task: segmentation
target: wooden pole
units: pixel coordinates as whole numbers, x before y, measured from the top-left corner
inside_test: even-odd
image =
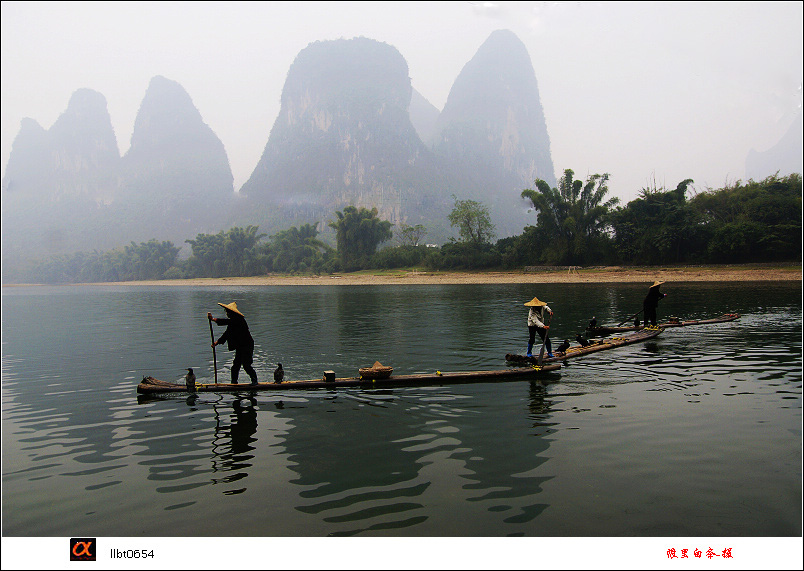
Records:
[[[618,327],[624,323],[634,318],[641,313],[644,309],[644,308],[632,315],[616,325]]]
[[[546,342],[548,338],[549,333],[549,329],[545,329],[545,335],[541,349],[539,355],[537,362],[540,367],[542,365],[545,348]],[[548,315],[547,323],[548,327],[551,321],[552,314]]]
[[[218,384],[217,370],[216,355],[215,347],[214,342],[215,344],[214,334],[212,324],[212,318],[209,318],[209,324],[211,337],[212,341],[213,357],[214,368],[215,384]]]

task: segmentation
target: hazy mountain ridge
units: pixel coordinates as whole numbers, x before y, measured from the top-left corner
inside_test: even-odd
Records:
[[[314,42],[300,52],[288,71],[279,112],[260,159],[246,184],[236,190],[225,148],[181,85],[158,75],[151,80],[137,114],[129,150],[121,158],[103,95],[90,89],[77,89],[61,117],[46,131],[33,119],[22,120],[2,182],[4,269],[15,262],[62,253],[119,247],[132,241],[171,240],[180,246],[197,235],[253,224],[269,235],[294,225],[317,223],[325,235],[335,212],[350,204],[378,208],[381,218],[399,224],[425,224],[428,242],[442,242],[455,235],[446,218],[456,198],[472,198],[489,206],[500,237],[520,233],[533,218],[527,216],[519,193],[538,177],[556,185],[548,129],[530,56],[521,41],[509,30],[497,30],[483,43],[455,80],[441,113],[411,86],[406,59],[392,45],[365,38]],[[797,132],[785,137],[776,148],[748,161],[768,158],[778,150],[801,160],[800,117]]]
[[[107,207],[115,199],[118,183],[120,155],[104,96],[90,89],[78,89],[71,97],[66,110],[48,130],[43,129],[35,120],[27,118],[22,121],[20,132],[15,139],[2,185],[2,247],[4,270],[28,262],[34,258],[120,244],[114,235],[106,234],[97,229],[97,222],[103,222]]]
[[[555,185],[547,132],[532,66],[523,44],[510,32],[494,32],[454,85],[442,114],[412,89],[405,60],[393,46],[365,38],[317,42],[302,51],[291,66],[282,96],[282,106],[258,166],[240,192],[248,198],[249,211],[261,213],[265,227],[273,226],[272,216],[297,222],[323,222],[346,205],[377,207],[381,217],[397,225],[423,223],[428,229],[429,240],[444,241],[452,234],[446,219],[455,197],[475,199],[489,206],[500,236],[519,233],[527,222],[520,198],[521,189],[532,185],[534,172]],[[432,135],[438,133],[440,137],[432,147]]]
[[[302,50],[290,68],[281,99],[281,108],[257,167],[240,191],[252,212],[261,212],[267,227],[271,226],[270,216],[301,223],[324,222],[345,206],[377,207],[380,217],[395,223],[439,223],[423,214],[435,208],[442,213],[446,204],[442,197],[449,197],[448,182],[440,175],[437,160],[421,141],[411,121],[409,112],[412,90],[406,61],[396,49],[386,44],[365,38],[314,43]]]
[[[290,68],[282,91],[281,110],[269,134],[262,156],[247,182],[236,193],[225,148],[181,85],[158,75],[151,80],[137,114],[129,151],[121,158],[103,95],[90,89],[77,89],[61,117],[47,131],[31,118],[22,120],[3,179],[3,264],[54,254],[118,247],[132,241],[171,240],[180,245],[199,234],[253,224],[269,235],[294,225],[317,223],[326,236],[334,212],[350,204],[378,209],[381,218],[399,224],[425,224],[428,242],[442,242],[455,235],[446,218],[455,197],[475,199],[489,206],[500,237],[521,233],[529,218],[519,194],[539,177],[555,185],[548,130],[530,57],[521,41],[511,31],[499,30],[491,34],[456,78],[442,113],[412,87],[405,58],[392,45],[365,38],[314,42],[300,52]],[[773,173],[752,174],[780,162],[801,166],[801,118],[773,150],[748,155],[746,171],[757,179]]]
[[[110,201],[116,186],[120,157],[105,98],[101,93],[88,89],[78,89],[71,97],[66,110],[46,132],[34,119],[25,118],[22,122],[20,132],[14,142],[3,182],[3,191],[14,197],[21,194],[28,199],[35,197],[46,202],[57,202],[82,198],[102,204]]]
[[[802,138],[804,134],[803,119],[802,113],[800,109],[789,128],[776,144],[764,152],[759,152],[753,149],[749,153],[746,159],[746,177],[760,180],[778,171],[781,176],[796,173],[802,173],[802,149]]]
[[[509,78],[496,91],[487,84],[501,79],[501,67],[513,76],[534,75],[526,50],[514,34],[497,32],[481,48],[467,80],[457,81],[449,101],[471,101],[473,92],[483,89],[488,110],[475,104],[471,111],[485,127],[475,133],[475,125],[454,127],[452,134],[464,128],[469,155],[461,155],[441,139],[442,154],[428,147],[437,128],[450,129],[451,124],[411,86],[406,59],[391,45],[365,38],[315,42],[300,52],[291,66],[283,88],[281,109],[260,160],[246,184],[236,194],[225,149],[181,85],[158,75],[151,80],[137,115],[129,150],[120,158],[103,96],[90,90],[79,90],[65,113],[47,133],[34,122],[24,124],[13,149],[3,187],[80,203],[70,223],[46,216],[49,233],[27,245],[55,251],[82,249],[82,237],[101,232],[103,240],[83,240],[93,247],[109,247],[152,238],[182,241],[201,232],[214,232],[236,225],[256,224],[267,234],[302,223],[319,223],[323,232],[336,211],[350,204],[378,209],[380,216],[396,224],[425,224],[429,241],[443,241],[453,234],[446,218],[456,197],[477,199],[489,205],[501,236],[520,232],[526,220],[520,217],[519,192],[532,183],[531,173],[544,170],[543,177],[554,183],[547,132],[533,77],[525,90]],[[519,146],[536,123],[548,148],[527,151]],[[38,227],[12,227],[10,244],[30,241],[17,235],[42,229]],[[537,110],[542,122],[514,125],[529,107]],[[502,113],[507,119],[483,117],[483,113]],[[42,138],[62,140],[57,150]],[[455,104],[454,122],[461,122],[460,106]],[[114,149],[114,153],[102,159],[100,149]],[[69,165],[95,166],[93,173]],[[493,138],[493,147],[480,147],[480,142]],[[503,94],[508,99],[500,106],[493,100]],[[515,100],[536,95],[533,104]],[[93,206],[78,198],[83,196],[94,200]],[[4,225],[4,253],[9,234]],[[514,62],[506,64],[509,50]]]

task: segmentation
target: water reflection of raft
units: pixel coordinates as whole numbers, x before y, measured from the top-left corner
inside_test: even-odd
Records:
[[[671,318],[666,322],[657,324],[660,328],[683,327],[688,326],[721,323],[733,321],[740,318],[740,314],[734,313],[728,313],[716,318],[700,320],[686,320],[682,321],[677,318]],[[644,326],[611,326],[587,327],[586,331],[589,336],[602,336],[633,331],[642,330]]]
[[[579,344],[568,348],[566,352],[562,353],[557,351],[554,352],[554,357],[550,358],[544,355],[543,364],[548,364],[589,354],[595,352],[646,341],[659,335],[665,329],[650,326],[628,336],[606,338],[594,341],[590,341],[588,346],[584,347]],[[506,354],[505,358],[507,362],[528,365],[538,363],[538,355],[528,357],[524,355],[510,354]],[[557,342],[553,341],[554,346]]]
[[[255,385],[246,383],[234,384],[225,383],[211,384],[196,384],[196,392],[237,392],[260,391],[279,391],[299,389],[325,389],[355,387],[370,388],[380,388],[398,386],[416,386],[518,380],[536,380],[560,369],[561,363],[552,363],[541,367],[513,368],[485,371],[451,372],[442,372],[400,375],[392,375],[383,379],[378,379],[355,377],[338,378],[325,376],[319,380],[309,380],[285,381],[281,383],[259,383]],[[137,392],[142,394],[190,392],[184,384],[163,381],[147,376],[138,385]]]

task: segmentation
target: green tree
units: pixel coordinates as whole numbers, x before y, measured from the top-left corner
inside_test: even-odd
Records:
[[[399,234],[400,240],[403,246],[419,246],[419,243],[426,233],[425,227],[421,224],[419,224],[412,226],[402,223],[399,229]]]
[[[392,238],[391,222],[380,220],[377,216],[378,212],[376,208],[369,210],[363,207],[359,209],[351,205],[336,213],[337,219],[328,223],[329,227],[335,229],[336,235],[337,252],[344,270],[349,271],[367,267],[371,256],[374,254],[379,244]]]
[[[530,236],[536,240],[531,246],[542,249],[541,261],[550,264],[579,265],[601,259],[607,245],[606,216],[620,200],[615,197],[603,202],[608,192],[608,174],[597,174],[589,176],[585,183],[574,179],[574,171],[566,169],[563,176],[558,182],[558,188],[551,188],[548,183],[540,179],[535,180],[536,189],[524,189],[521,196],[530,200],[537,215],[536,232]]]
[[[79,252],[71,256],[61,255],[35,265],[32,271],[35,281],[46,283],[82,283],[164,279],[167,271],[177,265],[177,256],[180,249],[168,241],[158,241],[153,239],[143,243],[132,242],[125,247],[105,252],[94,251],[90,253]]]
[[[197,277],[219,277],[225,274],[223,265],[224,255],[224,233],[220,232],[214,235],[208,234],[198,234],[194,240],[185,240],[191,247],[192,253],[188,261],[188,266],[190,270],[190,274]]]
[[[226,232],[222,231],[214,235],[200,234],[193,240],[185,240],[191,245],[192,253],[188,263],[192,275],[206,277],[241,276],[253,271],[253,265],[249,262],[255,255],[257,244],[265,234],[258,234],[258,226],[249,225],[247,228],[235,227]]]
[[[675,189],[668,190],[654,186],[643,188],[638,198],[630,202],[623,208],[619,208],[608,216],[608,220],[612,228],[615,249],[621,261],[645,264],[678,263],[695,257],[706,241],[705,230],[700,223],[700,218],[690,207],[686,199],[686,194],[693,179],[685,179],[679,183]]]
[[[235,276],[247,275],[247,263],[249,259],[253,254],[253,250],[257,244],[266,234],[262,233],[258,233],[259,226],[250,225],[245,228],[237,227],[232,228],[225,234],[223,242],[223,250],[225,258],[224,264],[226,275]]]
[[[448,217],[451,227],[457,227],[462,241],[477,246],[489,243],[495,237],[495,227],[491,222],[488,207],[479,202],[472,200],[460,200],[453,194],[454,206]]]
[[[123,254],[124,264],[128,271],[124,279],[137,280],[161,279],[166,271],[175,264],[180,248],[176,247],[170,242],[161,242],[154,239],[147,242],[138,244],[132,243],[125,247]]]
[[[761,181],[738,182],[719,190],[708,190],[690,199],[690,206],[708,232],[706,259],[713,263],[801,260],[802,212],[802,174],[793,174],[780,178],[777,173]]]
[[[272,270],[282,272],[291,272],[320,271],[333,249],[328,245],[317,239],[318,231],[315,224],[306,224],[299,227],[293,227],[287,230],[281,231],[271,237],[271,242],[269,246]]]

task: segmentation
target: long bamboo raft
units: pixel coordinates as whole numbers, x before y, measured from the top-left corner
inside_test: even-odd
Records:
[[[728,313],[716,318],[700,320],[680,320],[672,318],[666,322],[656,325],[661,328],[683,327],[695,325],[700,325],[720,323],[734,321],[740,318],[740,314],[734,313]],[[632,326],[609,326],[589,327],[585,328],[588,336],[602,336],[640,330],[644,329],[644,326]]]
[[[572,345],[564,352],[554,351],[554,357],[548,357],[545,352],[542,363],[543,367],[556,362],[587,355],[591,353],[646,341],[659,335],[665,329],[658,327],[649,327],[627,336],[607,338],[589,342],[589,346]],[[505,359],[510,363],[529,365],[538,363],[538,355],[530,356],[515,354],[506,354]]]
[[[302,380],[252,384],[245,383],[235,384],[226,383],[196,384],[195,391],[188,390],[185,384],[162,381],[149,376],[144,377],[137,387],[137,392],[141,394],[168,393],[278,391],[304,389],[326,389],[356,387],[369,388],[381,388],[399,386],[415,386],[519,380],[536,380],[548,373],[560,370],[561,363],[555,363],[525,368],[511,368],[499,370],[458,372],[441,372],[417,374],[395,375],[382,379],[359,377],[332,378],[328,381],[326,376],[319,380]]]

